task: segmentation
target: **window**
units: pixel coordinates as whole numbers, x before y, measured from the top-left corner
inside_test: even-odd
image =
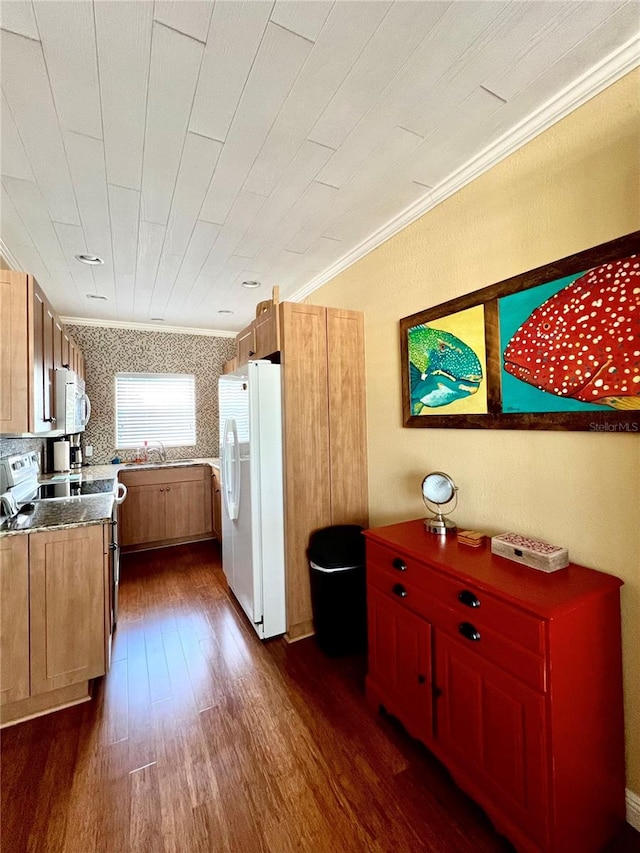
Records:
[[[145,440],[161,440],[165,446],[192,446],[196,444],[195,412],[195,376],[186,374],[133,373],[116,373],[116,448],[121,449],[143,446]]]

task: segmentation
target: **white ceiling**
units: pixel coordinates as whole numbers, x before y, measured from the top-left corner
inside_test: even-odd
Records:
[[[270,298],[272,285],[279,284],[282,299],[308,290],[406,220],[476,174],[484,155],[524,141],[519,128],[544,129],[545,107],[567,89],[577,91],[604,59],[624,54],[623,70],[638,62],[639,0],[594,2],[468,0],[407,2],[328,0],[183,0],[35,2],[4,0],[1,5],[2,43],[1,236],[9,262],[34,274],[61,315],[143,324],[162,317],[166,325],[227,330],[241,329],[254,316],[256,302]],[[89,252],[105,258],[102,267],[82,266],[73,255]],[[246,278],[263,282],[259,290],[246,290],[239,285]],[[106,302],[87,299],[88,292],[107,296]]]

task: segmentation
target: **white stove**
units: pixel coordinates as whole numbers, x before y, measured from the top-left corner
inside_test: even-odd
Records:
[[[0,459],[0,494],[4,516],[13,517],[23,505],[45,500],[58,500],[112,492],[116,495],[117,482],[109,479],[84,481],[78,479],[66,478],[62,480],[39,483],[39,461],[37,452],[32,451],[22,454],[17,454]]]

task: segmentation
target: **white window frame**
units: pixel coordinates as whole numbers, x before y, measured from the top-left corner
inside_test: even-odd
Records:
[[[196,443],[196,383],[194,374],[143,373],[139,372],[123,372],[115,374],[114,387],[115,415],[115,448],[121,450],[142,447],[145,441],[159,440],[167,447],[194,447]],[[140,400],[134,400],[137,392]]]

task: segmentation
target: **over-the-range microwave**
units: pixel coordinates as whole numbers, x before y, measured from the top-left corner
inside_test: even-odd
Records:
[[[85,391],[85,382],[73,370],[58,367],[55,371],[55,429],[66,434],[71,434],[83,432],[89,420],[91,409],[90,401]]]

